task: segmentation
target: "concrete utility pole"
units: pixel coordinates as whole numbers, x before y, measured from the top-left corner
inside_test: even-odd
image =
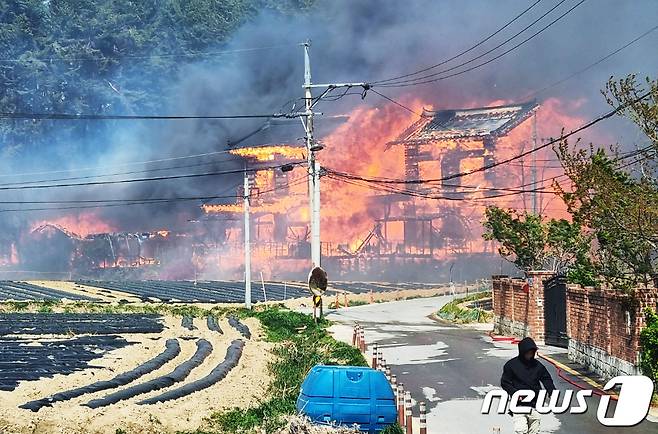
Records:
[[[250,228],[249,207],[250,209],[249,198],[249,182],[248,173],[245,169],[244,176],[243,198],[244,200],[244,252],[245,256],[244,260],[245,264],[245,309],[251,309],[251,269]]]
[[[368,88],[367,83],[352,83],[312,84],[309,50],[310,46],[310,40],[301,44],[304,49],[304,89],[305,111],[301,115],[306,134],[307,159],[309,174],[309,213],[311,229],[311,256],[312,268],[321,266],[320,210],[320,177],[321,167],[316,158],[316,152],[323,149],[322,145],[316,142],[314,138],[314,115],[313,108],[328,92],[341,87],[359,87]],[[324,88],[323,92],[314,101],[311,88]]]
[[[536,191],[538,187],[536,183],[537,181],[537,162],[536,158],[537,140],[537,114],[536,109],[533,115],[532,140],[532,156],[531,179],[533,192],[532,193],[532,210],[533,214],[538,214],[537,203],[537,191]]]
[[[314,141],[313,105],[313,100],[311,88],[311,75],[309,51],[310,46],[310,42],[303,43],[304,51],[304,90],[305,110],[304,115],[306,120],[305,124],[307,153],[307,159],[309,174],[309,193],[310,205],[309,209],[311,232],[311,256],[312,268],[321,266],[320,224],[320,174],[319,165],[316,160],[315,153],[318,149]]]

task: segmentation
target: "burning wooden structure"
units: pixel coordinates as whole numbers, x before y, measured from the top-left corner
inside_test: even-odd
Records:
[[[324,264],[335,272],[362,272],[371,273],[372,269],[387,267],[399,260],[428,265],[443,261],[449,256],[483,253],[487,250],[469,223],[480,216],[474,208],[459,202],[458,206],[401,194],[366,192],[366,196],[373,214],[368,231],[356,239],[330,240],[323,235],[322,251]],[[395,158],[406,180],[436,179],[496,161],[499,141],[534,114],[539,106],[534,102],[480,108],[430,111],[424,110],[420,119],[411,124],[388,143],[381,143],[382,158]],[[253,175],[252,214],[252,230],[255,254],[288,264],[280,267],[284,269],[299,268],[291,263],[298,262],[303,270],[309,255],[307,194],[304,169],[300,168],[295,171],[266,170]],[[265,161],[281,164],[303,160],[305,148],[286,145],[277,145],[238,149],[233,152],[254,164]],[[236,233],[226,238],[233,240],[235,249],[239,249],[241,225],[236,215],[242,212],[242,203],[202,206],[208,218],[220,219],[233,213],[235,225],[227,231]],[[456,199],[465,196],[458,178],[440,185],[444,194]],[[494,170],[479,177],[469,177],[469,182],[482,186],[490,186],[497,175]],[[411,184],[408,188],[420,194],[427,188],[421,184]],[[402,148],[403,159],[395,157],[394,150]],[[332,207],[331,203],[323,202],[323,207]]]
[[[440,179],[472,170],[519,153],[531,140],[532,130],[527,120],[539,109],[535,101],[470,109],[423,111],[420,119],[400,115],[400,110],[358,109],[344,123],[322,137],[327,146],[319,158],[324,167],[364,176],[416,180],[435,179],[433,183],[409,183],[401,190],[372,189],[339,182],[331,177],[322,177],[322,265],[336,278],[367,278],[371,280],[421,280],[424,271],[433,280],[444,278],[456,260],[465,258],[470,265],[491,259],[493,247],[482,239],[479,222],[488,199],[496,200],[496,189],[522,184],[524,171],[508,167],[503,171],[485,171],[445,181]],[[241,278],[243,264],[242,200],[206,202],[201,208],[202,216],[175,231],[122,232],[110,223],[99,221],[92,215],[88,218],[62,219],[61,226],[45,225],[35,228],[22,245],[21,258],[27,258],[39,269],[50,266],[63,271],[67,268],[81,271],[81,275],[90,275],[87,270],[95,270],[96,274],[111,276],[112,269],[122,276],[133,271],[149,278]],[[252,254],[254,269],[261,271],[266,279],[293,278],[308,269],[310,259],[308,188],[304,146],[291,144],[275,144],[234,148],[230,154],[246,160],[250,168],[263,168],[250,174]],[[269,137],[261,141],[253,137],[253,143],[286,143]],[[437,190],[447,200],[433,200]],[[236,187],[236,198],[243,196],[242,187]],[[82,235],[70,234],[64,227],[71,228]],[[283,164],[294,170],[280,170]]]

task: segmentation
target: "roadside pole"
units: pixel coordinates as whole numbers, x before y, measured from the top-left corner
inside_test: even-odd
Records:
[[[369,88],[368,83],[344,83],[312,84],[310,58],[309,52],[311,43],[308,41],[301,44],[304,50],[304,82],[303,86],[304,92],[305,110],[300,114],[306,135],[307,159],[308,171],[309,217],[311,229],[311,268],[321,266],[320,207],[320,183],[321,167],[316,158],[316,153],[322,150],[323,146],[314,139],[314,106],[328,93],[338,88],[362,87],[364,90]],[[322,88],[323,90],[318,97],[314,98],[312,94],[312,88]]]
[[[245,256],[244,260],[245,264],[245,309],[251,309],[251,272],[250,237],[250,225],[249,210],[250,206],[249,201],[249,180],[247,171],[245,169],[244,178],[243,194],[244,202],[244,250]]]

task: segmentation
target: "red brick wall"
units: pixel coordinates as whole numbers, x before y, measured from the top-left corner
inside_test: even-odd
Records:
[[[522,290],[526,281],[522,279],[512,279],[501,276],[493,276],[493,304],[495,319],[495,332],[502,334],[509,334],[521,337],[529,336],[541,343],[544,341],[544,299],[543,280],[552,276],[550,272],[530,272],[529,276],[534,280],[527,293]]]
[[[566,295],[567,333],[569,337],[569,357],[588,366],[602,375],[610,377],[637,368],[639,349],[639,332],[645,325],[643,310],[647,307],[656,310],[658,306],[658,289],[637,288],[636,304],[629,303],[629,299],[620,291],[568,285]],[[522,290],[525,280],[494,276],[493,283],[494,332],[504,335],[530,336],[538,342],[544,342],[544,299],[543,280],[550,277],[550,273],[535,272],[531,274],[533,282],[528,294]]]
[[[596,289],[589,287],[582,288],[575,285],[569,285],[567,289],[567,329],[570,339],[599,349],[612,356],[636,365],[639,348],[639,331],[645,326],[643,310],[647,307],[655,309],[658,298],[658,291],[654,289],[637,288],[639,302],[634,306],[630,305],[626,296],[621,291]]]

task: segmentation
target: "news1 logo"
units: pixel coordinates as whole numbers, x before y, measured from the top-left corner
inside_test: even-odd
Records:
[[[611,396],[607,395],[601,396],[597,411],[597,417],[600,423],[605,426],[626,427],[634,426],[641,422],[648,414],[654,389],[654,385],[650,378],[643,376],[617,376],[608,381],[603,388],[604,392],[610,390],[617,385],[621,386],[613,416],[607,417]],[[537,394],[536,411],[541,414],[546,414],[550,413],[561,414],[568,412],[572,414],[581,414],[586,412],[588,408],[586,398],[593,396],[593,390],[580,390],[575,393],[576,399],[576,406],[571,406],[574,390],[568,390],[561,392],[556,390],[552,392],[548,403],[546,403],[547,390],[540,390]],[[508,393],[501,389],[489,391],[486,395],[481,410],[481,414],[490,414],[494,398],[500,398],[496,413],[503,414],[507,412],[509,402],[509,410],[513,413],[525,414],[530,413],[532,407],[520,405],[518,403],[531,403],[535,397],[535,392],[531,390],[520,390],[511,395],[511,403]],[[559,403],[561,394],[563,397]]]

